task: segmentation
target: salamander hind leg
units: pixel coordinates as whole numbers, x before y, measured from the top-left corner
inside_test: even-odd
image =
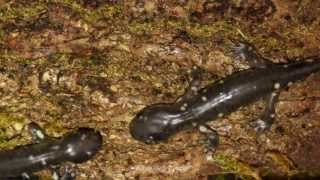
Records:
[[[236,57],[234,58],[239,59],[247,62],[250,67],[255,68],[265,68],[271,65],[272,63],[271,61],[265,58],[259,54],[255,47],[246,42],[235,42],[232,48],[232,54]]]
[[[62,176],[59,170],[60,168],[59,166],[55,167],[52,168],[52,179],[55,180],[75,180],[76,178],[75,172],[74,168],[71,167],[66,165],[66,166],[62,167],[64,168],[64,172]]]
[[[206,140],[205,144],[206,148],[205,147],[205,152],[212,151],[214,151],[217,146],[218,146],[219,142],[219,136],[216,130],[213,129],[209,126],[205,124],[202,124],[198,126],[199,130],[201,134],[205,135]]]
[[[189,87],[187,88],[185,93],[176,100],[176,102],[185,101],[193,97],[198,94],[199,89],[200,91],[201,77],[201,69],[199,67],[195,66],[194,65],[191,71],[191,78],[189,83]]]
[[[265,109],[263,113],[260,117],[254,124],[255,131],[259,133],[269,129],[273,123],[275,118],[275,105],[278,100],[279,92],[274,92],[268,95]]]

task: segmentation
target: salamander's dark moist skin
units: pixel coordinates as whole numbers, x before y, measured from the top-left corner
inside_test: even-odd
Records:
[[[33,172],[39,171],[44,169],[49,168],[53,165],[58,165],[64,162],[69,161],[75,163],[81,163],[86,161],[90,159],[101,149],[102,141],[102,137],[99,133],[92,129],[88,128],[79,128],[78,130],[68,134],[61,138],[57,139],[49,138],[51,139],[46,139],[38,143],[19,147],[11,150],[0,151],[0,179],[4,178],[17,177],[27,177]]]
[[[193,124],[203,124],[207,122],[229,114],[240,107],[253,102],[263,97],[268,97],[268,103],[264,115],[257,122],[257,131],[267,129],[272,124],[272,120],[275,116],[274,111],[274,105],[279,89],[286,87],[297,80],[301,80],[312,73],[316,72],[320,70],[320,58],[305,59],[295,63],[283,64],[274,64],[266,63],[262,65],[257,61],[265,61],[252,51],[254,49],[242,43],[237,50],[241,57],[249,61],[253,64],[258,64],[250,69],[241,71],[217,82],[210,84],[206,87],[198,91],[193,97],[179,101],[175,103],[159,104],[150,105],[139,112],[130,124],[130,132],[133,137],[138,140],[147,143],[156,143],[160,141],[168,139],[172,135],[185,128]]]

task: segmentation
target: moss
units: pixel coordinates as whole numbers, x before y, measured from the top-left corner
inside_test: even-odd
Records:
[[[115,63],[110,65],[105,69],[105,71],[108,75],[108,77],[113,78],[119,77],[120,78],[124,76],[126,72],[126,67],[124,66],[122,66],[122,64]]]
[[[0,113],[0,149],[9,149],[21,144],[24,144],[25,142],[26,141],[20,138],[13,138],[12,140],[8,140],[16,136],[19,130],[22,130],[22,128],[26,122],[25,121],[25,120],[21,118],[13,117],[5,113]]]
[[[120,6],[105,6],[98,9],[94,11],[86,11],[84,19],[88,21],[89,22],[94,22],[100,19],[105,18],[111,18],[116,16],[121,15],[122,9],[122,7]]]
[[[0,21],[5,22],[3,23],[8,23],[14,20],[27,20],[27,21],[31,18],[36,16],[45,11],[46,11],[47,7],[48,6],[44,3],[41,3],[41,0],[40,2],[27,4],[29,5],[27,6],[21,6],[13,7],[11,6],[15,3],[8,3],[1,7],[0,12]]]
[[[67,130],[63,124],[64,124],[62,120],[58,119],[52,118],[50,122],[43,127],[45,130],[46,134],[48,134],[50,136],[57,137],[61,136],[67,132]]]
[[[47,62],[47,58],[46,60],[43,56],[43,58],[38,58],[37,60],[33,59],[26,58],[22,58],[17,54],[11,52],[10,54],[4,53],[5,54],[0,54],[0,62],[3,62],[3,64],[7,64],[4,62],[12,62],[25,65],[33,64],[35,65],[39,65],[43,64]]]
[[[223,154],[216,153],[213,157],[214,162],[216,162],[222,169],[225,173],[233,173],[237,174],[243,178],[248,179],[259,179],[259,175],[256,169],[253,168],[230,157]]]
[[[282,172],[287,172],[290,176],[296,174],[297,172],[294,167],[295,167],[294,163],[287,157],[284,155],[279,153],[273,152],[271,152],[266,155],[271,159],[272,159],[273,163],[275,163],[279,169],[281,169]],[[272,173],[274,173],[273,171]]]
[[[153,31],[156,25],[155,26],[154,22],[144,22],[132,21],[129,25],[128,27],[130,32],[134,34],[141,35],[145,34],[149,32]]]
[[[208,38],[212,36],[216,33],[221,32],[227,37],[231,34],[236,34],[236,29],[230,24],[226,21],[218,21],[216,22],[211,24],[201,25],[203,24],[191,23],[187,26],[187,32],[192,35],[197,37]]]
[[[285,28],[277,31],[278,35],[279,36],[266,36],[266,34],[265,33],[261,33],[248,35],[248,41],[252,43],[253,44],[261,44],[261,46],[263,46],[266,51],[274,51],[276,50],[281,53],[290,55],[290,57],[303,57],[305,53],[305,48],[300,47],[299,43],[301,43],[305,41],[306,37],[313,37],[316,32],[317,34],[320,20],[316,20],[311,26],[307,26],[294,21],[291,25],[290,23],[290,28]],[[266,29],[268,25],[264,24],[259,28]]]
[[[83,19],[85,21],[92,23],[96,22],[98,20],[105,18],[111,18],[116,16],[120,16],[122,11],[122,6],[118,5],[108,5],[102,6],[96,9],[87,9],[85,8],[75,1],[71,0],[63,0],[59,2],[61,3],[71,8],[72,8],[72,10],[78,13]]]
[[[8,3],[4,5],[0,8],[0,21],[3,23],[15,23],[30,21],[34,18],[47,11],[48,11],[48,7],[49,1],[43,0],[45,1],[39,1],[26,4],[12,3]],[[117,17],[121,17],[123,7],[120,5],[108,5],[102,6],[96,9],[87,9],[80,4],[76,1],[70,0],[63,0],[56,2],[68,7],[71,8],[72,11],[80,16],[82,20],[92,24],[96,23],[99,19],[109,19]],[[0,40],[2,39],[0,32]]]
[[[6,35],[4,30],[0,29],[0,44],[5,44],[3,42],[5,39]]]

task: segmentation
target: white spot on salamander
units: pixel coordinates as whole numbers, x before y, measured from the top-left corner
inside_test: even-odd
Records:
[[[271,114],[270,115],[271,118],[275,118],[275,114],[273,113]]]
[[[199,129],[200,132],[205,133],[208,131],[207,127],[206,127],[202,125],[200,125],[198,129]]]
[[[223,113],[219,113],[218,116],[219,117],[223,117],[225,115]]]
[[[194,86],[192,86],[191,89],[192,91],[197,92],[198,90],[198,88]]]
[[[288,82],[287,86],[289,87],[293,84],[290,80],[290,82]]]
[[[262,129],[263,130],[264,128],[265,130],[267,126],[265,121],[264,121],[260,119],[259,118],[256,122],[256,125],[255,130],[258,131]]]
[[[277,93],[273,92],[272,95],[273,97],[277,96]]]
[[[311,58],[309,58],[304,61],[309,62],[313,62],[315,60]]]
[[[60,149],[60,146],[56,145],[54,146],[52,146],[51,149],[56,150]]]
[[[203,102],[207,101],[207,97],[206,96],[203,96],[201,97],[202,101],[205,101]]]
[[[30,176],[25,172],[24,171],[21,175],[22,177],[26,179],[30,179]]]
[[[199,68],[196,66],[192,66],[193,71],[194,70],[197,70]]]
[[[92,154],[92,153],[93,152],[89,151],[84,152],[89,156],[93,155]]]
[[[280,87],[280,83],[275,83],[274,86],[275,89],[279,89]]]
[[[76,154],[75,150],[74,149],[73,145],[69,144],[67,146],[67,150],[65,152],[71,156],[75,156]]]
[[[82,137],[80,139],[83,141],[88,137],[84,134],[80,136]]]
[[[40,130],[36,130],[35,132],[37,137],[40,139],[44,139],[45,137],[44,133]]]
[[[185,111],[188,105],[187,103],[184,103],[180,108],[181,111]]]
[[[47,163],[45,159],[43,159],[45,158],[41,159],[41,163],[43,166],[47,165]]]
[[[31,154],[28,158],[29,161],[33,161],[34,160],[34,156],[32,155]]]

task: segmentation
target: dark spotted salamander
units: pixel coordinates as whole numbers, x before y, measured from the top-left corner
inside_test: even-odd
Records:
[[[268,129],[271,125],[275,116],[274,106],[277,99],[279,90],[287,86],[296,81],[301,80],[312,73],[316,72],[320,70],[320,58],[309,58],[294,63],[282,64],[271,63],[257,53],[253,47],[246,43],[239,43],[235,50],[240,58],[246,60],[252,68],[235,73],[226,78],[209,85],[206,87],[197,91],[197,87],[191,85],[191,88],[196,90],[192,97],[185,98],[174,103],[167,103],[155,104],[148,106],[140,111],[130,123],[130,132],[134,139],[147,143],[156,143],[167,139],[174,134],[187,127],[193,127],[190,125],[200,125],[218,118],[227,115],[241,107],[253,102],[261,98],[266,98],[267,104],[265,111],[260,118],[256,121],[255,126],[256,131],[260,132]]]
[[[76,131],[70,133],[60,138],[56,138],[46,137],[36,124],[32,123],[29,128],[31,131],[34,138],[38,140],[38,143],[18,147],[11,150],[0,151],[0,179],[29,179],[32,173],[38,171],[55,166],[67,161],[75,163],[81,163],[90,159],[101,149],[102,143],[102,136],[94,130],[89,128],[80,128]],[[59,179],[73,179],[71,178],[65,178],[68,176],[64,176]]]

